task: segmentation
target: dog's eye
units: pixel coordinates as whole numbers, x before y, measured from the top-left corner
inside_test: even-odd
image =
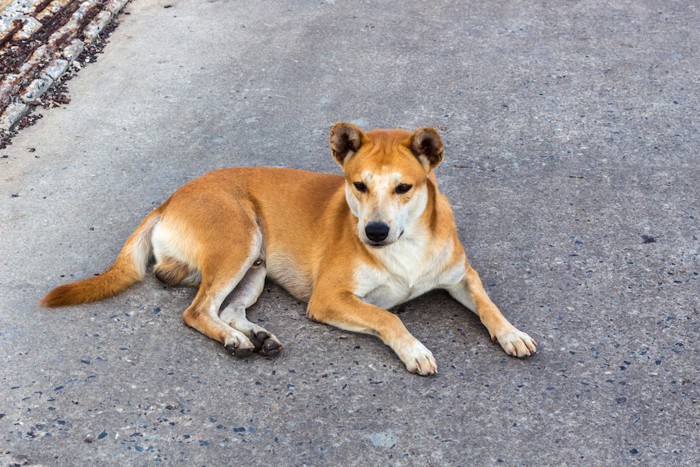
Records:
[[[413,185],[407,184],[400,184],[396,187],[395,192],[397,194],[404,194],[411,190],[412,186]]]
[[[364,193],[367,191],[367,186],[362,182],[354,182],[353,184],[354,186],[359,192]]]

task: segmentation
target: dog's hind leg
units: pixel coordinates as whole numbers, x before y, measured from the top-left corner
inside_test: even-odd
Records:
[[[165,256],[167,257],[158,258],[154,268],[154,273],[159,280],[165,284],[172,287],[181,286],[196,286],[200,283],[201,279],[199,272],[191,268],[185,263],[174,258]]]
[[[239,220],[240,231],[227,231],[223,228],[215,228],[204,232],[199,239],[202,245],[208,245],[207,250],[201,250],[201,255],[198,262],[201,266],[201,283],[197,294],[193,302],[183,314],[184,322],[205,335],[222,343],[227,350],[238,356],[248,356],[255,350],[255,346],[247,336],[222,320],[219,315],[222,304],[241,282],[260,255],[262,248],[262,233],[254,220],[241,216]],[[209,232],[212,238],[206,237]]]
[[[177,223],[162,221],[154,230],[152,239],[153,245],[153,254],[155,258],[154,272],[157,278],[165,284],[172,287],[181,286],[198,286],[201,281],[201,275],[195,264],[195,255],[187,248],[193,244],[182,232],[182,226]]]
[[[246,316],[246,309],[253,305],[263,291],[266,274],[264,260],[260,257],[253,264],[225,302],[220,316],[221,320],[237,330],[245,334],[252,342],[257,350],[265,355],[272,356],[280,352],[282,348],[281,342],[271,333],[265,329],[249,321]]]
[[[184,312],[183,319],[186,324],[205,335],[222,343],[228,351],[239,357],[245,357],[252,353],[255,347],[245,334],[233,328],[221,320],[218,315],[218,311],[224,300],[237,284],[240,277],[219,278],[210,281],[205,277],[193,302]]]

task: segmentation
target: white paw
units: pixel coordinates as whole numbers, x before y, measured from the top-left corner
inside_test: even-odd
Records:
[[[433,375],[437,373],[437,364],[435,359],[430,350],[425,347],[421,342],[414,338],[406,344],[398,346],[394,349],[403,362],[409,372],[425,376],[428,375]]]
[[[530,356],[536,353],[537,342],[527,334],[513,327],[505,332],[499,334],[495,336],[497,340],[504,350],[508,355],[521,358]]]
[[[227,338],[224,344],[225,349],[237,357],[246,357],[250,355],[255,349],[254,345],[246,336],[239,332],[235,331],[236,332]]]

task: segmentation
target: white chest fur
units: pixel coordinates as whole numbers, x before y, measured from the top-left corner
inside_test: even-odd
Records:
[[[367,302],[379,307],[387,309],[414,298],[436,288],[446,288],[460,281],[465,273],[464,263],[450,264],[454,246],[450,240],[438,245],[428,237],[403,238],[389,246],[372,251],[380,262],[379,266],[363,264],[354,270],[355,285],[355,295]]]

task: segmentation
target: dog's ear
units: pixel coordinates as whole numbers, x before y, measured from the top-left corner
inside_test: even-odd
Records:
[[[335,123],[331,128],[330,137],[330,145],[332,154],[336,161],[342,166],[347,159],[359,150],[360,147],[367,141],[367,137],[360,128],[350,123]]]
[[[405,144],[407,145],[425,168],[429,172],[441,163],[443,156],[443,144],[439,133],[434,128],[422,128],[417,130],[413,133]]]

